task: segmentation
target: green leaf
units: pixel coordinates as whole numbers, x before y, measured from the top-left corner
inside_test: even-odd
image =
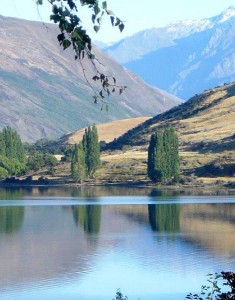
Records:
[[[68,48],[71,44],[71,43],[68,39],[64,39],[66,40],[63,40],[63,46],[64,50]]]
[[[98,5],[95,5],[94,7],[94,11],[95,15],[98,15],[100,11],[100,9]]]
[[[94,14],[92,14],[92,19],[93,25],[95,23],[96,15]]]
[[[100,26],[95,25],[93,28],[95,32],[98,32],[100,30]]]
[[[110,18],[112,26],[114,26],[114,21],[115,19],[112,15]]]
[[[103,9],[107,9],[107,2],[105,1],[103,2],[102,3],[102,7]]]
[[[122,32],[124,28],[125,27],[123,23],[121,23],[120,25],[119,23],[119,28],[120,32]]]
[[[121,22],[122,21],[118,18],[116,18],[115,26],[118,26]]]

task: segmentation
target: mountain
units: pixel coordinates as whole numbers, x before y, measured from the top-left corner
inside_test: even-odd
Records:
[[[147,120],[151,118],[149,117],[138,117],[136,118],[125,119],[121,120],[117,120],[110,122],[98,124],[96,127],[98,132],[99,140],[107,143],[112,141],[122,135],[129,130],[133,128]],[[82,141],[83,136],[85,132],[85,128],[83,128],[78,131],[73,132],[65,135],[61,137],[58,141],[59,144],[79,144],[80,141]]]
[[[0,33],[0,42],[1,46],[0,55],[0,128],[9,125],[17,130],[24,141],[34,141],[41,138],[58,138],[64,134],[92,124],[126,118],[142,116],[152,116],[164,111],[179,103],[179,99],[168,93],[150,86],[138,77],[116,62],[94,46],[94,52],[101,63],[98,67],[101,72],[117,78],[117,84],[129,86],[122,95],[110,96],[108,102],[109,111],[101,110],[101,105],[95,105],[92,99],[93,92],[84,78],[83,71],[79,63],[74,61],[72,50],[63,51],[59,46],[56,38],[58,33],[55,25],[4,17],[0,17],[1,26]],[[95,71],[92,65],[84,59],[83,65],[88,79],[93,77]]]
[[[220,181],[226,176],[234,181],[235,159],[235,83],[234,83],[208,90],[201,94],[193,97],[186,102],[162,114],[152,118],[139,125],[108,145],[108,149],[125,149],[125,152],[130,151],[134,159],[136,151],[140,157],[140,152],[143,154],[140,159],[147,158],[147,150],[151,134],[160,126],[172,127],[176,130],[179,140],[182,171],[182,175],[193,175],[201,177],[215,177]],[[127,164],[131,165],[130,160]]]
[[[197,21],[193,20],[172,23],[165,27],[151,29],[140,32],[117,43],[105,49],[107,53],[142,78],[152,86],[157,86],[186,100],[196,94],[203,92],[203,90],[234,81],[235,79],[235,7],[230,7],[216,17]]]

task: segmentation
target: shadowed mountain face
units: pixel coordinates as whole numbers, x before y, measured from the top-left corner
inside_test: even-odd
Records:
[[[94,51],[101,64],[99,64],[100,71],[117,79],[117,84],[128,86],[126,92],[121,95],[111,96],[108,100],[110,112],[102,111],[100,105],[94,105],[92,98],[93,94],[84,77],[82,69],[79,63],[74,61],[73,54],[70,50],[63,51],[58,45],[57,36],[57,27],[50,24],[45,24],[0,16],[1,27],[0,32],[0,42],[1,46],[0,57],[0,106],[0,128],[9,125],[15,128],[24,140],[31,141],[46,137],[52,138],[59,137],[63,134],[91,124],[145,115],[152,116],[164,111],[179,103],[179,99],[161,90],[156,89],[146,84],[139,78],[121,66],[99,50],[94,47]],[[85,60],[83,62],[87,78],[92,78],[95,73],[93,66]]]
[[[151,85],[157,86],[186,100],[205,89],[231,82],[235,80],[235,66],[234,62],[235,52],[235,44],[234,40],[235,32],[235,7],[230,7],[220,15],[209,19],[205,19],[197,21],[190,20],[174,23],[162,28],[154,28],[140,32],[119,42],[105,49],[108,53]]]

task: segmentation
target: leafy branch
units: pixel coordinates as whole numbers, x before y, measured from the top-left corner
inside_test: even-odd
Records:
[[[50,16],[50,20],[57,24],[60,30],[60,32],[57,37],[59,43],[63,48],[65,50],[71,47],[73,48],[75,54],[74,56],[75,60],[79,60],[81,65],[84,77],[87,83],[91,88],[94,94],[93,98],[96,104],[99,100],[104,101],[105,96],[110,96],[111,93],[119,92],[120,95],[126,88],[126,86],[117,85],[115,77],[108,76],[99,71],[96,63],[100,63],[92,51],[92,42],[90,37],[82,25],[82,21],[79,17],[78,7],[75,0],[46,0],[52,5],[52,13]],[[108,16],[110,19],[111,25],[118,28],[121,33],[125,27],[122,20],[115,16],[114,12],[108,9],[106,1],[103,1],[100,5],[99,0],[80,0],[79,2],[81,6],[86,6],[92,10],[91,19],[94,31],[99,32],[104,15]],[[98,93],[86,75],[86,71],[82,62],[83,58],[87,58],[93,65],[96,74],[91,79],[95,82],[99,82],[101,88]],[[43,0],[35,0],[38,5],[43,5]]]

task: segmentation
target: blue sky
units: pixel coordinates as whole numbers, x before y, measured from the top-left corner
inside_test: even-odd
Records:
[[[117,41],[136,32],[149,28],[163,26],[171,22],[188,19],[199,19],[211,17],[219,14],[231,5],[235,6],[235,0],[147,0],[143,1],[137,0],[107,0],[109,9],[113,10],[121,19],[125,21],[126,28],[122,34],[104,22],[102,30],[97,34],[93,34],[90,22],[86,23],[90,18],[88,13],[83,9],[82,14],[84,17],[84,25],[89,26],[89,32],[93,38],[105,42]],[[40,9],[40,17],[35,4],[35,0],[0,0],[0,15],[18,17],[23,19],[36,20],[40,20],[41,17],[45,22],[49,21],[50,9],[50,5],[44,0],[45,4]]]

